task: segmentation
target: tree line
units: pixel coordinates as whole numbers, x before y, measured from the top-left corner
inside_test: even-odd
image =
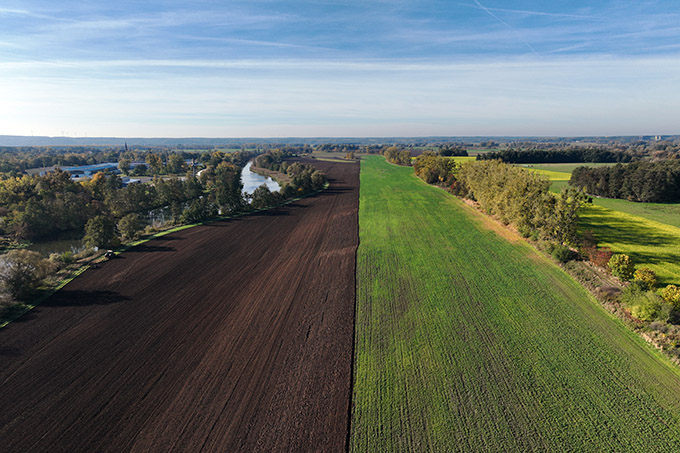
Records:
[[[282,184],[278,196],[281,201],[292,198],[305,195],[321,189],[327,184],[327,176],[321,171],[316,169],[311,165],[305,164],[295,161],[291,162],[286,159],[296,156],[297,152],[293,149],[276,149],[267,152],[257,157],[254,162],[256,167],[265,169],[284,174],[291,178],[290,182]],[[253,194],[253,205],[259,206],[266,203],[266,198],[268,190],[267,186],[260,186]],[[261,196],[265,196],[264,202]]]
[[[83,147],[68,147],[62,148],[40,147],[0,147],[0,177],[16,176],[32,168],[57,166],[64,167],[89,165],[112,162],[121,164],[128,171],[121,169],[126,174],[130,170],[136,171],[135,175],[174,174],[179,174],[186,171],[186,161],[193,160],[201,166],[218,165],[227,154],[232,155],[230,159],[241,158],[238,164],[244,164],[254,155],[265,151],[261,148],[242,149],[231,153],[220,149],[208,150],[186,150],[179,148],[156,147],[143,149],[139,148]],[[146,164],[142,169],[129,167],[133,162]]]
[[[570,184],[575,187],[584,188],[590,194],[610,198],[619,198],[639,202],[680,202],[680,160],[664,160],[660,161],[639,161],[624,165],[619,164],[612,166],[592,168],[588,167],[577,167],[572,173]]]
[[[92,179],[79,182],[71,180],[69,173],[57,169],[42,176],[30,175],[5,176],[0,182],[0,235],[18,240],[37,240],[55,237],[66,231],[83,231],[88,221],[97,216],[107,217],[113,223],[130,214],[145,216],[154,208],[170,207],[175,221],[195,221],[211,217],[220,212],[236,212],[244,207],[240,174],[241,168],[255,152],[242,151],[231,153],[216,152],[207,154],[203,159],[207,164],[199,179],[190,171],[184,177],[163,178],[157,177],[149,184],[129,184],[125,187],[119,176],[102,172],[96,174]],[[161,165],[160,160],[155,160],[155,165]]]
[[[439,185],[444,187],[449,188],[456,183],[456,176],[459,165],[452,159],[436,154],[432,151],[428,151],[415,158],[413,164],[415,174],[429,184]]]
[[[382,153],[388,162],[398,165],[407,166],[411,166],[411,152],[407,149],[403,149],[399,147],[395,146],[391,146],[383,149]]]
[[[504,224],[511,224],[525,237],[554,241],[558,244],[577,245],[580,240],[577,233],[578,219],[578,211],[582,204],[591,201],[584,191],[568,188],[557,194],[549,192],[550,182],[548,178],[540,174],[529,172],[521,168],[506,164],[498,160],[485,160],[463,163],[457,176],[459,183],[457,190],[458,194],[477,201],[482,209],[488,213],[498,217]]]
[[[634,157],[630,154],[625,152],[592,147],[584,148],[575,147],[566,149],[507,149],[494,152],[481,153],[477,155],[477,160],[500,160],[507,163],[593,163],[597,162],[602,163],[621,163],[630,162]]]
[[[476,201],[484,211],[499,218],[505,224],[511,224],[525,237],[550,241],[558,245],[549,251],[558,254],[567,254],[564,245],[577,245],[580,239],[577,233],[578,217],[578,210],[582,204],[591,201],[585,192],[570,188],[557,195],[549,192],[550,182],[547,177],[495,160],[472,161],[459,165],[452,159],[426,152],[416,158],[413,163],[415,174],[427,183],[441,186],[455,195]]]

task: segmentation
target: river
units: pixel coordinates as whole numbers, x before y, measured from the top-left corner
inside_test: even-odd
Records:
[[[279,184],[271,178],[260,175],[251,171],[252,161],[246,164],[242,171],[243,192],[246,193],[252,194],[254,190],[262,184],[266,184],[270,191],[274,192],[279,190],[280,188]]]
[[[82,241],[79,237],[67,236],[51,241],[45,241],[31,244],[28,248],[38,252],[47,257],[51,253],[62,253],[66,251],[78,252],[84,248]],[[249,162],[242,170],[242,180],[244,187],[243,191],[252,194],[254,190],[262,184],[266,184],[270,191],[278,191],[280,188],[279,184],[270,177],[265,177],[249,170],[253,162]],[[149,212],[148,217],[148,223],[158,222],[161,223],[172,220],[172,216],[170,212],[169,208],[161,208]]]

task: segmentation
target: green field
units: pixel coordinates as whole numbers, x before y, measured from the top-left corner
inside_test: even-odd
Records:
[[[621,199],[601,198],[594,197],[593,201],[596,206],[600,206],[607,209],[613,210],[680,228],[680,203],[639,203]],[[532,171],[545,175],[552,181],[550,190],[555,193],[559,193],[563,188],[568,186],[568,182],[571,176],[571,171],[582,164],[532,164],[531,167],[522,166],[526,169]],[[589,164],[589,166],[601,165],[610,165],[608,164]]]
[[[680,203],[671,204],[659,203],[638,203],[620,199],[600,198],[594,198],[593,201],[595,205],[612,210],[618,211],[680,228]]]
[[[596,200],[595,205],[584,208],[580,214],[580,227],[584,230],[592,230],[598,241],[598,245],[611,247],[614,252],[628,254],[637,265],[643,265],[651,268],[659,275],[659,283],[663,285],[672,284],[680,285],[680,228],[654,221],[641,217],[599,206]]]
[[[547,163],[543,163],[539,164],[525,164],[531,168],[542,170],[551,171],[571,174],[575,168],[583,166],[590,167],[596,167],[611,166],[616,164],[610,163],[557,163],[553,164]]]
[[[522,241],[502,238],[508,234],[455,198],[415,178],[412,168],[397,167],[374,155],[362,160],[360,199],[360,244],[357,257],[357,301],[355,375],[350,449],[357,451],[680,451],[680,374],[667,360],[594,302],[576,282]]]

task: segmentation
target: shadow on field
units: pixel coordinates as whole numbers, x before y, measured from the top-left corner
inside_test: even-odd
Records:
[[[289,216],[291,214],[287,211],[289,210],[280,209],[276,208],[278,209],[270,210],[266,210],[258,212],[251,214],[253,216],[260,217],[264,216],[265,217]]]
[[[128,249],[124,252],[127,253],[151,252],[165,252],[176,251],[176,249],[172,247],[156,245],[151,245],[147,243]],[[114,259],[119,259],[124,258],[120,256]]]
[[[617,239],[617,242],[632,243],[661,246],[673,243],[677,238],[673,235],[658,230],[641,223],[611,215],[609,213],[594,211],[587,211],[583,218],[584,223],[597,229],[596,235],[597,239]]]
[[[326,194],[339,194],[351,191],[354,189],[347,187],[334,187],[336,188],[331,188],[327,189],[322,193]]]
[[[187,238],[183,237],[169,235],[165,235],[167,236],[163,236],[157,240],[168,241],[184,240]]]
[[[62,289],[52,297],[49,298],[40,305],[47,307],[79,306],[100,305],[105,305],[122,302],[130,299],[129,297],[123,296],[116,292],[104,290],[87,291]]]

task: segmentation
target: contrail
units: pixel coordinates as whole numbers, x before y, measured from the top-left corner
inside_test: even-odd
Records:
[[[479,0],[474,0],[475,3],[483,10],[492,17],[498,21],[506,27],[516,35],[535,55],[540,56],[539,54],[530,43],[529,43],[512,27],[507,23],[500,18],[495,14],[488,8],[479,2]]]

